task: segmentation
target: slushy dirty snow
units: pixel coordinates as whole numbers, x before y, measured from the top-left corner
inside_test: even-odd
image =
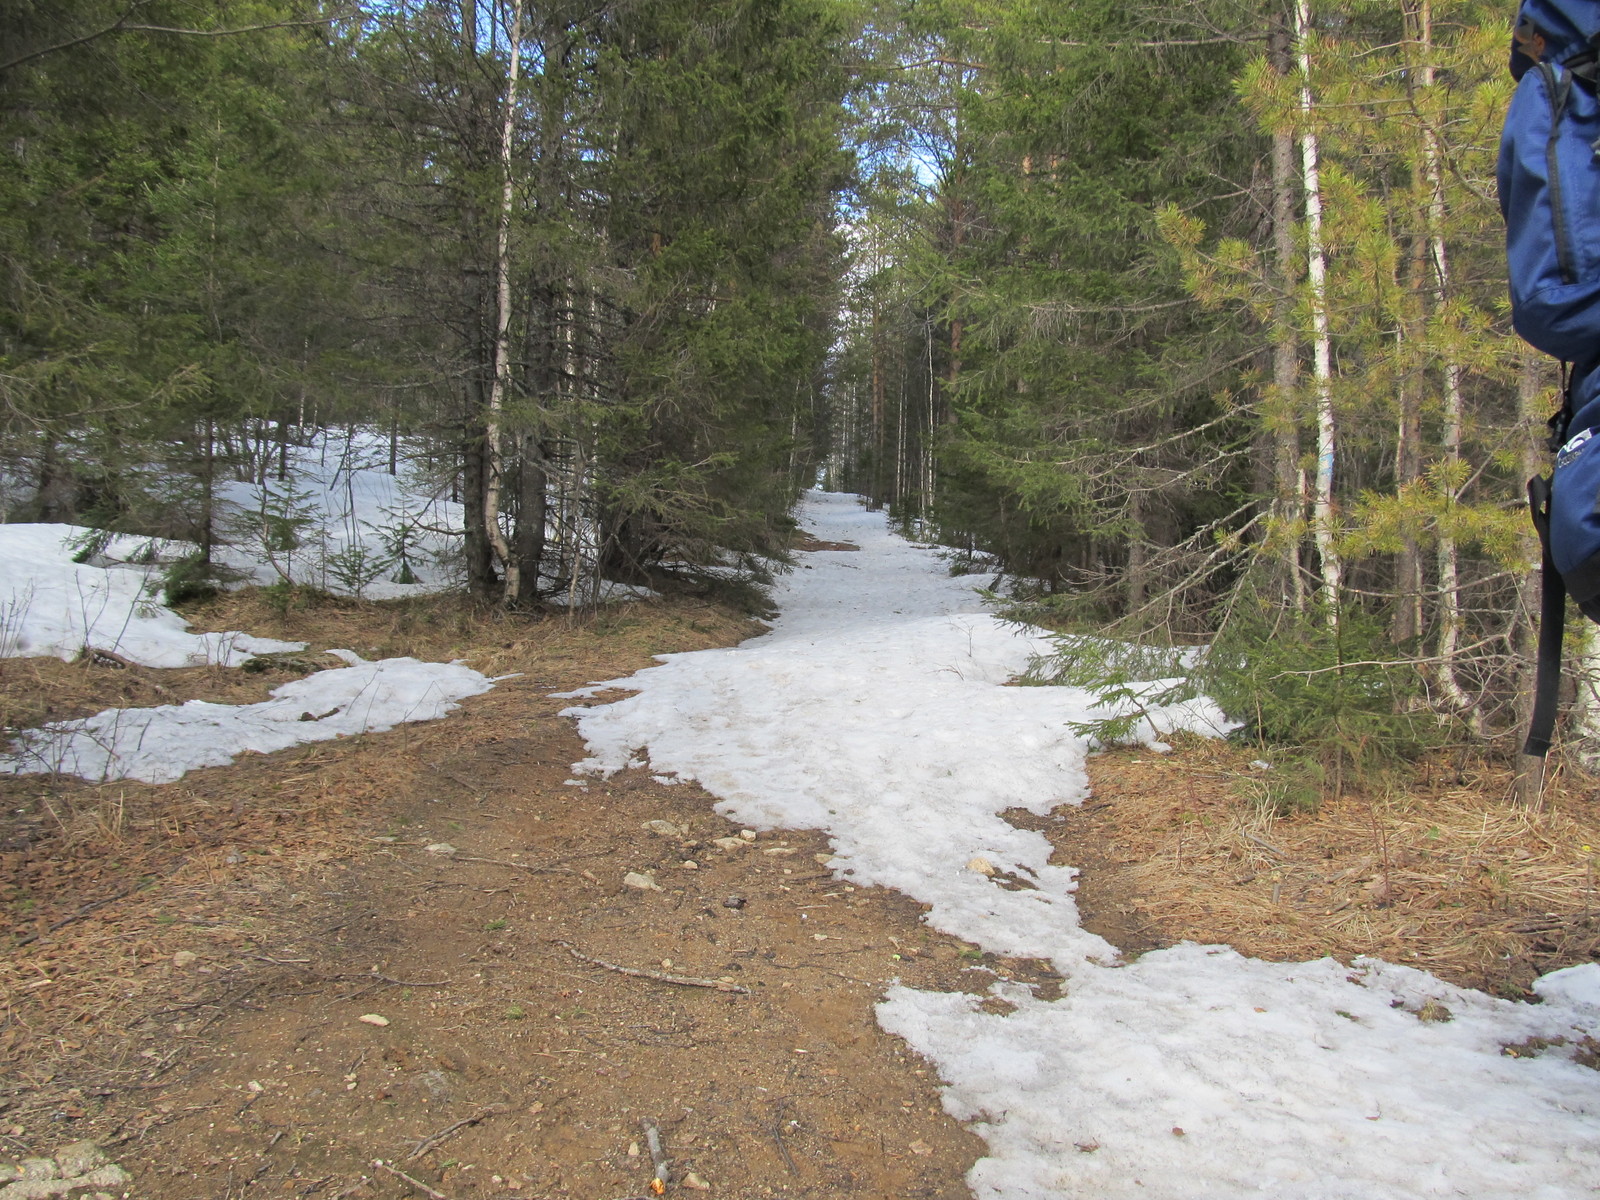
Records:
[[[1276,964],[1246,959],[1226,948],[1183,945],[1122,964],[1112,946],[1078,927],[1071,868],[1051,865],[1045,838],[1010,826],[997,814],[1015,806],[1040,814],[1085,799],[1084,742],[1066,727],[1095,713],[1073,689],[1004,687],[1041,643],[986,614],[969,581],[948,576],[939,557],[896,538],[852,497],[812,494],[801,517],[816,536],[862,549],[808,553],[780,589],[774,630],[735,649],[666,657],[660,666],[608,685],[635,693],[609,706],[572,710],[592,753],[580,769],[601,775],[624,768],[642,748],[653,771],[698,779],[732,820],[763,828],[820,828],[831,838],[834,870],[857,882],[890,886],[928,905],[928,922],[996,953],[1048,958],[1067,979],[1060,1000],[1044,1001],[1013,985],[998,992],[1017,1008],[1004,1016],[978,1009],[977,997],[894,988],[879,1007],[879,1020],[938,1065],[947,1109],[985,1137],[990,1150],[968,1177],[978,1197],[1238,1197],[1594,1196],[1600,1176],[1600,1075],[1552,1053],[1512,1059],[1500,1048],[1532,1037],[1576,1039],[1600,1026],[1600,967],[1576,967],[1545,978],[1542,1006],[1520,1005],[1456,988],[1414,969],[1379,962]],[[1216,732],[1223,720],[1209,704],[1153,712],[1150,742],[1179,727]]]

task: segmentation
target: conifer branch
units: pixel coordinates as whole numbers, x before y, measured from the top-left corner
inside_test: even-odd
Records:
[[[129,23],[129,17],[147,4],[149,0],[139,0],[114,22],[101,28],[79,36],[14,57],[0,64],[0,74],[32,61],[82,45],[112,34],[125,33],[154,33],[193,37],[221,38],[278,29],[327,25],[348,13],[342,11],[334,12],[323,17],[208,30]]]

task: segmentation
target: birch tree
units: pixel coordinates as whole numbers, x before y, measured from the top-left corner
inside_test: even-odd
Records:
[[[1316,432],[1316,458],[1313,499],[1313,528],[1321,565],[1320,592],[1329,620],[1337,623],[1341,592],[1342,566],[1337,541],[1338,534],[1335,495],[1336,436],[1332,378],[1332,342],[1328,310],[1327,258],[1323,239],[1323,201],[1312,80],[1312,35],[1310,0],[1294,0],[1293,33],[1299,77],[1300,146],[1312,347],[1312,384]]]

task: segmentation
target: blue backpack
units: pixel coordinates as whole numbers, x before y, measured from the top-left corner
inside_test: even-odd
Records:
[[[1563,361],[1566,383],[1562,408],[1550,419],[1550,447],[1556,454],[1552,476],[1529,481],[1531,515],[1543,546],[1543,596],[1534,707],[1524,753],[1543,756],[1550,746],[1556,718],[1566,597],[1570,594],[1587,617],[1600,623],[1600,101],[1595,92],[1600,43],[1600,0],[1523,0],[1518,15],[1511,70],[1519,82],[1506,117],[1497,174],[1502,212],[1505,217],[1513,325],[1526,342]]]

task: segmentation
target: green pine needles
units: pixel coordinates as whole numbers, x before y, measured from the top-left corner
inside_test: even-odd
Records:
[[[1355,605],[1342,608],[1335,619],[1315,605],[1303,616],[1268,604],[1258,594],[1246,592],[1204,659],[1199,682],[1226,714],[1244,723],[1238,734],[1266,748],[1279,748],[1321,777],[1325,791],[1334,794],[1365,785],[1444,742],[1449,724],[1425,703],[1424,681],[1414,660],[1391,642],[1381,621]]]
[[[1129,740],[1154,709],[1197,698],[1201,693],[1194,679],[1194,666],[1198,651],[1194,648],[1125,641],[1096,636],[1057,635],[1055,653],[1035,661],[1021,682],[1028,684],[1068,686],[1082,689],[1094,696],[1096,708],[1106,710],[1106,715],[1068,724],[1075,734],[1109,744]]]
[[[1055,651],[1033,663],[1023,683],[1073,686],[1088,691],[1103,714],[1069,726],[1077,733],[1107,744],[1129,740],[1153,710],[1207,695],[1239,726],[1232,736],[1270,751],[1278,770],[1268,786],[1269,801],[1281,809],[1313,806],[1317,796],[1366,787],[1446,740],[1450,726],[1425,704],[1424,680],[1413,661],[1389,640],[1382,622],[1358,608],[1342,609],[1336,621],[1315,607],[1304,615],[1270,604],[1254,592],[1245,592],[1214,642],[1207,648],[1072,634],[1055,635]]]

